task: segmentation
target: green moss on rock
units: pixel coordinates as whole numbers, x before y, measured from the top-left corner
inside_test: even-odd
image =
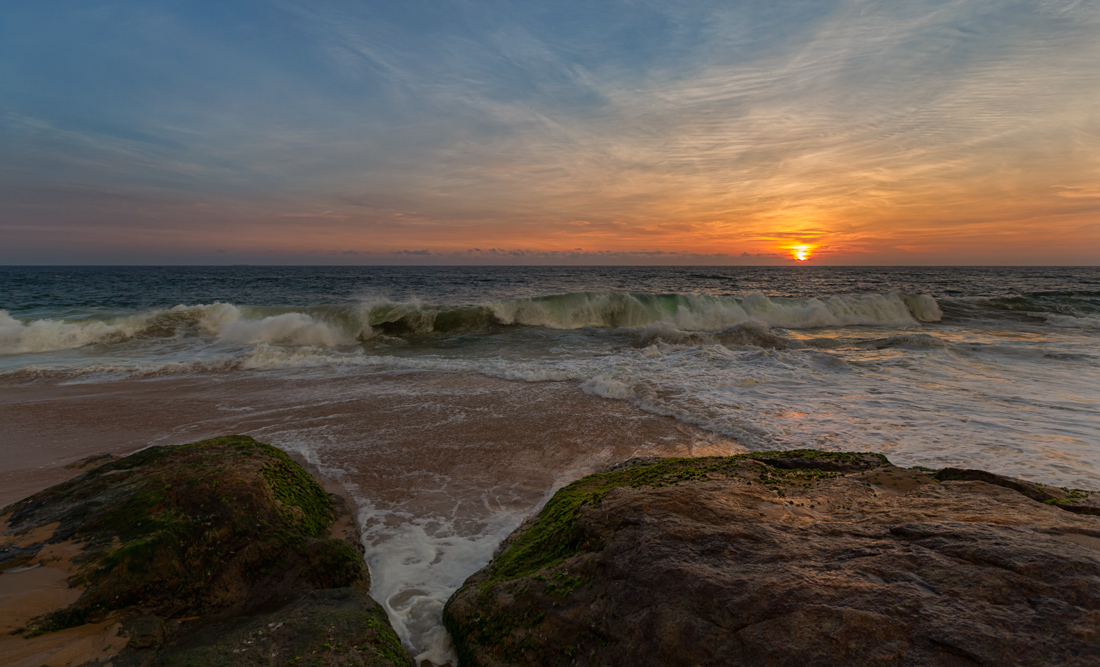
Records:
[[[1043,484],[1005,476],[981,470],[961,469],[948,467],[935,472],[933,477],[941,481],[978,481],[1011,489],[1037,501],[1075,513],[1100,516],[1100,498],[1095,493],[1081,489],[1043,485]]]
[[[59,526],[47,542],[76,541],[83,549],[69,584],[86,589],[74,605],[41,617],[23,631],[36,635],[82,624],[114,611],[132,608],[164,617],[205,615],[217,610],[258,604],[297,588],[358,586],[366,580],[365,565],[356,547],[343,540],[324,539],[334,519],[333,503],[322,487],[282,451],[246,436],[232,435],[181,446],[154,446],[113,462],[10,506],[9,530],[18,533],[57,522]]]
[[[389,623],[383,609],[363,592],[349,589],[333,589],[314,592],[277,611],[253,616],[233,623],[226,627],[211,627],[190,642],[167,649],[151,663],[156,667],[265,667],[271,665],[319,665],[325,667],[353,665],[412,667],[412,663]]]
[[[332,522],[332,503],[324,489],[304,470],[282,451],[268,445],[261,445],[273,460],[259,470],[269,485],[275,497],[282,505],[281,512],[284,518],[296,526],[302,533],[316,537],[320,537]]]
[[[780,664],[913,665],[958,663],[1093,664],[1100,655],[1094,634],[1081,630],[1098,604],[1084,580],[1097,578],[1098,565],[1086,538],[1096,527],[1092,517],[1070,516],[1092,508],[1098,493],[1040,485],[980,471],[942,470],[936,477],[890,465],[883,456],[799,450],[720,458],[641,460],[583,478],[560,490],[543,509],[505,541],[498,556],[450,597],[442,614],[463,666]],[[1017,490],[1020,496],[984,487],[987,483]],[[1024,496],[1052,504],[1057,510],[1032,502]]]
[[[745,460],[755,460],[769,466],[769,472],[760,478],[767,484],[796,481],[800,484],[810,484],[819,477],[873,468],[890,463],[885,456],[875,453],[853,452],[830,452],[808,449],[749,453],[726,457],[667,458],[590,475],[563,488],[554,495],[529,526],[494,559],[486,585],[523,577],[582,552],[602,550],[602,545],[597,538],[585,535],[578,522],[582,506],[596,506],[615,487],[660,487],[735,475]]]

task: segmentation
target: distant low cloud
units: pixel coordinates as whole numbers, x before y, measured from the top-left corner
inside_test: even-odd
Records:
[[[472,248],[462,251],[399,250],[387,252],[357,252],[355,256],[365,263],[395,263],[412,258],[436,264],[575,264],[583,265],[634,264],[727,265],[785,264],[791,261],[789,255],[777,253],[741,253],[737,254],[680,252],[660,250],[612,251],[602,250],[586,251],[580,248],[569,250],[545,250],[525,248],[508,249],[494,248]]]

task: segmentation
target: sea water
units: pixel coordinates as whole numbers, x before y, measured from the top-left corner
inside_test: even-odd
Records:
[[[634,453],[695,454],[808,447],[882,452],[900,465],[977,467],[1052,484],[1100,489],[1100,268],[855,268],[793,267],[0,267],[0,384],[45,390],[184,387],[195,400],[210,396],[220,416],[208,425],[246,431],[304,455],[327,475],[344,481],[355,494],[374,581],[372,592],[386,607],[404,641],[429,664],[454,660],[438,616],[449,593],[491,557],[494,546],[563,483]],[[175,429],[182,435],[206,417],[179,417]]]

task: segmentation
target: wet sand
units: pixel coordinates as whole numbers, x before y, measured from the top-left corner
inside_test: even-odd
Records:
[[[11,634],[36,617],[68,606],[78,600],[82,591],[70,587],[67,580],[74,571],[72,560],[81,550],[71,541],[50,545],[38,552],[30,563],[0,572],[0,664],[12,667],[61,667],[105,660],[125,646],[127,639],[119,635],[120,624],[113,618],[31,638]],[[25,547],[49,538],[57,527],[56,523],[19,535],[6,534],[8,516],[0,516],[0,547]]]
[[[648,414],[625,403],[586,395],[572,383],[523,383],[462,374],[413,372],[351,376],[324,374],[180,377],[79,384],[0,384],[0,507],[81,473],[65,466],[99,453],[125,454],[150,445],[179,444],[232,432],[252,435],[295,451],[312,451],[321,458],[315,463],[355,466],[356,456],[400,469],[402,479],[415,469],[420,475],[472,471],[486,465],[500,472],[495,481],[512,484],[517,464],[543,483],[574,463],[588,469],[638,453],[694,455],[740,450],[733,442],[667,418]],[[395,487],[394,478],[377,479],[384,487]],[[405,461],[403,452],[412,452],[417,462]]]
[[[386,606],[404,639],[427,658],[444,662],[448,645],[437,618],[448,592],[491,557],[494,546],[558,486],[608,464],[643,455],[692,456],[743,451],[735,443],[668,418],[645,413],[627,403],[584,394],[574,383],[523,383],[466,374],[423,372],[352,374],[320,370],[175,377],[64,385],[42,383],[0,386],[0,461],[0,505],[5,505],[80,473],[64,467],[89,455],[104,453],[124,454],[149,445],[185,443],[227,433],[243,433],[300,454],[323,474],[347,488],[356,500],[374,582],[372,595]]]

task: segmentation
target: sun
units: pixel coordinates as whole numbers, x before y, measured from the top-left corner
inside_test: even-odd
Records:
[[[802,262],[807,261],[812,256],[815,246],[807,244],[793,244],[795,245],[785,246],[795,260]]]

